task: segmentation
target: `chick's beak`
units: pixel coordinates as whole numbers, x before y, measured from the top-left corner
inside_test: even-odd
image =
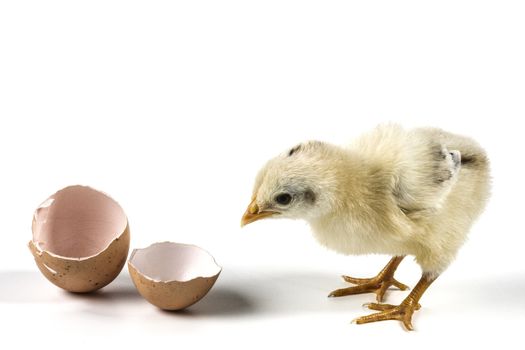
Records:
[[[248,207],[241,220],[241,227],[261,219],[277,214],[276,212],[270,211],[261,211],[258,205],[257,204],[255,199],[254,198]]]

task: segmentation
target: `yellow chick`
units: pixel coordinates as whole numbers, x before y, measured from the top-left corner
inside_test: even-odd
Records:
[[[368,308],[379,312],[356,319],[357,324],[386,320],[400,320],[408,331],[413,329],[411,321],[414,311],[420,308],[419,301],[423,293],[450,264],[465,240],[470,227],[483,210],[490,193],[490,171],[488,159],[483,149],[472,139],[433,128],[404,129],[396,124],[380,126],[356,140],[350,147],[344,148],[323,142],[313,141],[300,144],[271,160],[261,169],[256,179],[251,202],[242,218],[241,226],[265,218],[278,218],[304,219],[309,223],[316,238],[323,245],[342,254],[367,254],[374,253],[391,255],[392,259],[377,276],[370,278],[342,277],[356,286],[333,291],[329,296],[336,297],[374,291],[378,303],[366,304]],[[422,269],[422,278],[400,305],[381,304],[385,293],[391,285],[405,291],[408,287],[394,279],[395,270],[406,255],[412,255]]]

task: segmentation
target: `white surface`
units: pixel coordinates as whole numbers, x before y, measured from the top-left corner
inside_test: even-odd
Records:
[[[217,275],[221,270],[209,253],[202,249],[194,245],[182,244],[171,242],[161,242],[153,244],[148,247],[141,249],[135,249],[130,256],[129,261],[139,273],[154,281],[161,281],[165,282],[176,281],[182,282],[201,277],[212,277]]]
[[[0,3],[0,145],[2,172],[0,186],[0,303],[2,344],[62,348],[88,348],[159,343],[165,347],[236,348],[263,348],[285,346],[354,348],[365,345],[426,349],[466,345],[517,344],[525,323],[525,271],[523,255],[523,128],[525,86],[524,5],[518,1],[380,1],[376,2],[202,1],[102,1],[82,2],[58,1],[5,1]],[[398,121],[406,126],[433,125],[477,138],[487,149],[493,162],[494,193],[487,211],[475,227],[459,257],[422,298],[423,309],[414,316],[415,333],[405,333],[396,321],[360,326],[349,324],[352,319],[367,312],[360,305],[373,300],[372,294],[328,300],[327,293],[344,285],[338,275],[372,276],[389,260],[385,256],[340,257],[317,246],[303,222],[267,221],[239,229],[239,219],[249,202],[254,175],[267,159],[302,140],[315,139],[344,143],[382,121]],[[121,204],[129,218],[133,249],[166,240],[197,244],[213,254],[224,271],[206,298],[183,314],[160,312],[138,296],[125,273],[97,295],[71,295],[60,291],[40,275],[27,248],[33,210],[53,192],[69,184],[86,184],[107,192]],[[419,277],[419,268],[410,258],[399,267],[398,279],[413,286]],[[406,293],[390,292],[388,301],[399,302]]]

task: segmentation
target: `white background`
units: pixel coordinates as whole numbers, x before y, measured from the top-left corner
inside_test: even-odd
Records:
[[[427,349],[462,344],[511,344],[520,341],[525,323],[525,286],[523,210],[523,153],[525,145],[521,120],[525,117],[525,8],[521,1],[271,1],[1,1],[0,6],[0,342],[14,346],[36,345],[40,348],[87,348],[144,344],[171,347],[233,348],[329,346],[335,348],[356,348],[362,345]],[[331,290],[345,286],[338,275],[372,276],[389,260],[386,256],[344,257],[318,247],[305,223],[280,220],[262,222],[240,229],[239,220],[250,198],[254,175],[267,159],[303,140],[318,139],[341,144],[385,121],[396,121],[408,127],[429,125],[472,136],[485,146],[492,160],[494,184],[492,200],[455,262],[422,298],[423,309],[414,315],[415,332],[408,333],[395,321],[360,326],[349,323],[354,318],[369,312],[360,306],[374,299],[371,294],[335,299],[325,298]],[[212,253],[224,271],[207,297],[184,313],[168,313],[157,310],[137,294],[125,269],[116,281],[95,295],[77,296],[59,290],[40,275],[27,248],[32,213],[37,205],[58,189],[71,184],[85,184],[107,192],[121,204],[129,217],[134,248],[165,240],[198,244]],[[414,286],[421,270],[410,258],[399,269],[397,279]],[[393,291],[388,296],[390,302],[400,302],[406,293]]]

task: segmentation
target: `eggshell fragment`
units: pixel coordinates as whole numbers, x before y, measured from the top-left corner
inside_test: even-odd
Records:
[[[71,292],[89,292],[102,288],[116,278],[124,266],[129,249],[130,235],[128,220],[123,210],[115,201],[105,194],[86,186],[70,186],[59,191],[42,203],[34,213],[32,226],[33,238],[29,243],[29,247],[38,267],[45,277],[59,287]]]
[[[196,246],[169,242],[154,243],[145,249],[134,249],[128,262],[128,268],[132,279],[140,294],[153,305],[166,310],[178,310],[186,308],[203,298],[215,283],[221,271],[221,267],[217,265],[213,257],[206,251]]]

